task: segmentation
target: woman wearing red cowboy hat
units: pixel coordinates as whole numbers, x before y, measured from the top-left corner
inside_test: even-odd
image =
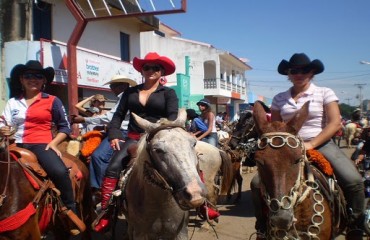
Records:
[[[288,79],[292,82],[293,86],[286,91],[278,94],[273,98],[271,109],[271,120],[288,122],[303,105],[308,101],[310,102],[309,111],[309,115],[303,125],[298,134],[303,139],[306,150],[315,149],[321,152],[333,166],[334,172],[348,202],[348,206],[351,210],[350,223],[346,238],[351,240],[362,239],[362,232],[364,201],[364,187],[362,178],[353,163],[339,148],[331,139],[341,127],[341,118],[338,103],[338,99],[333,90],[329,88],[316,86],[312,81],[315,75],[324,72],[324,64],[318,59],[311,61],[305,53],[296,53],[291,57],[289,61],[282,60],[277,68],[280,74],[288,76]],[[252,180],[251,187],[256,217],[256,228],[257,232],[264,232],[266,229],[266,221],[262,213],[261,204],[258,174]]]
[[[155,52],[150,52],[143,59],[133,58],[133,65],[136,70],[141,73],[144,79],[144,83],[128,89],[123,95],[109,126],[109,138],[111,145],[115,152],[106,170],[101,189],[102,200],[101,204],[103,210],[107,210],[110,197],[112,193],[115,189],[121,172],[128,163],[128,149],[139,140],[141,135],[144,131],[140,128],[132,118],[130,118],[128,128],[128,137],[123,139],[120,129],[121,123],[124,119],[128,111],[134,113],[143,118],[151,122],[156,122],[162,118],[166,118],[170,120],[176,120],[178,113],[178,99],[174,90],[161,84],[160,81],[163,76],[169,75],[175,72],[175,65],[172,60],[164,56],[160,56]],[[109,211],[98,221],[93,230],[100,232],[105,231],[109,224],[110,214]]]

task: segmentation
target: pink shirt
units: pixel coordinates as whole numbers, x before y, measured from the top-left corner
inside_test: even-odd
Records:
[[[332,102],[339,100],[332,89],[324,87],[319,87],[311,83],[310,86],[299,99],[295,102],[291,95],[291,88],[284,92],[277,94],[273,99],[271,109],[274,110],[280,111],[280,115],[284,122],[288,122],[295,114],[298,110],[302,108],[303,104],[310,100],[309,110],[309,114],[298,134],[306,141],[311,139],[317,136],[327,124],[324,110],[324,106]]]

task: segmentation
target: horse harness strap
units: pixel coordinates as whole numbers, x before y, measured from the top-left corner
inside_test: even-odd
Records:
[[[0,207],[2,206],[5,198],[6,198],[6,194],[9,181],[10,175],[10,155],[8,147],[9,145],[9,138],[7,135],[6,140],[6,148],[8,152],[7,157],[7,175],[4,189],[1,195],[0,196]]]
[[[294,185],[290,191],[290,196],[283,196],[281,200],[275,199],[270,199],[264,187],[263,188],[263,195],[270,211],[275,212],[279,211],[280,208],[285,209],[290,209],[302,203],[309,195],[311,191],[315,203],[313,205],[314,217],[311,218],[311,223],[308,227],[306,232],[298,232],[295,228],[295,236],[289,235],[286,230],[271,226],[271,232],[274,236],[282,231],[286,233],[284,239],[298,239],[302,236],[310,237],[308,239],[317,239],[320,232],[320,226],[324,221],[323,213],[325,210],[323,203],[324,197],[320,191],[321,187],[316,181],[315,177],[308,162],[305,148],[303,142],[299,137],[289,133],[283,132],[276,132],[263,134],[259,140],[257,145],[259,149],[264,149],[269,145],[274,148],[280,148],[287,144],[291,148],[295,148],[302,147],[302,155],[298,175]],[[274,138],[279,138],[282,142],[278,145],[273,143]],[[289,139],[294,140],[296,144],[292,145],[289,141]],[[293,218],[293,225],[297,219]],[[304,177],[304,169],[307,177]],[[264,140],[264,146],[263,144],[261,140]]]
[[[162,125],[154,129],[147,134],[146,141],[149,142],[150,142],[157,132],[158,133],[160,131],[165,129],[180,128],[184,129],[185,128],[180,125],[176,124],[170,124],[166,125]]]

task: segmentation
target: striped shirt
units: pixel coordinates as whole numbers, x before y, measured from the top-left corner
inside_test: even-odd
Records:
[[[339,100],[332,89],[324,87],[319,87],[311,83],[309,87],[297,101],[297,102],[292,98],[291,93],[291,88],[284,92],[277,94],[273,99],[271,109],[275,111],[280,111],[280,115],[283,121],[287,122],[294,117],[295,113],[308,101],[310,101],[309,110],[309,114],[298,134],[306,141],[311,139],[317,136],[327,124],[324,110],[324,106],[332,102]]]
[[[47,144],[53,139],[52,128],[54,124],[58,132],[62,132],[69,135],[71,131],[70,127],[64,107],[60,99],[55,96],[44,93],[40,93],[35,101],[29,106],[27,105],[26,101],[23,97],[19,98],[13,98],[9,99],[2,114],[8,124],[16,128],[16,132],[14,136],[16,143],[26,143]],[[0,122],[0,127],[6,125],[2,122]]]

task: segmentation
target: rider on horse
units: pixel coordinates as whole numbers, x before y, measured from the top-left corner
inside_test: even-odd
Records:
[[[124,119],[128,111],[134,113],[143,118],[152,122],[156,122],[161,118],[166,118],[170,120],[176,120],[178,113],[178,99],[174,90],[168,87],[161,85],[159,80],[164,76],[174,73],[175,69],[175,64],[168,58],[164,56],[159,56],[156,52],[151,52],[146,55],[144,59],[134,58],[133,63],[134,68],[142,74],[145,80],[144,83],[128,89],[123,96],[109,126],[109,138],[113,149],[116,150],[107,168],[101,189],[102,197],[102,209],[105,210],[108,208],[109,200],[113,191],[115,190],[118,179],[123,168],[127,166],[129,159],[130,146],[135,145],[140,138],[143,131],[137,124],[134,119],[130,117],[128,128],[128,137],[123,140],[120,129],[121,123]],[[97,224],[93,230],[100,232],[105,231],[109,224],[110,214],[108,212]]]
[[[31,60],[24,64],[19,64],[14,67],[10,74],[11,78],[9,83],[10,87],[10,98],[7,103],[2,115],[5,119],[5,123],[0,123],[0,132],[2,136],[9,136],[10,132],[15,128],[15,132],[14,137],[17,147],[28,149],[35,154],[40,164],[46,172],[49,177],[61,192],[61,200],[67,209],[66,213],[70,216],[73,211],[73,215],[77,214],[77,212],[72,185],[68,170],[61,158],[62,155],[57,146],[69,135],[71,131],[65,110],[60,99],[44,92],[45,86],[53,81],[54,77],[54,69],[51,67],[43,68],[40,62],[35,60]],[[84,231],[85,225],[77,216],[73,216],[78,221],[78,225],[82,228],[70,230],[72,234],[77,234],[81,231]],[[54,126],[57,128],[57,133],[54,138],[52,130]]]
[[[347,239],[362,239],[362,231],[364,200],[364,188],[362,178],[353,164],[331,139],[334,134],[340,129],[340,114],[338,104],[338,98],[331,89],[314,85],[311,81],[315,75],[324,71],[324,66],[321,61],[316,59],[312,61],[303,53],[297,53],[292,56],[289,61],[282,60],[278,67],[278,72],[283,75],[287,75],[293,85],[290,89],[275,96],[273,100],[271,108],[272,116],[272,121],[289,121],[302,106],[308,101],[310,101],[310,106],[309,115],[299,132],[299,136],[303,139],[306,150],[315,149],[321,152],[332,165],[339,184],[344,192],[351,213],[350,218],[350,224],[347,231]],[[251,183],[257,221],[256,222],[256,228],[258,232],[265,233],[266,227],[266,222],[262,213],[259,192],[259,179],[257,174]]]

